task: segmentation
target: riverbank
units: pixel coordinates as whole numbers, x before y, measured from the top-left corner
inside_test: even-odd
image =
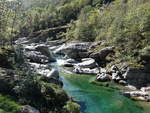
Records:
[[[29,49],[16,45],[16,46],[8,48],[9,47],[4,47],[0,48],[0,88],[0,112],[3,113],[46,113],[50,112],[55,113],[68,113],[76,111],[76,113],[79,113],[80,107],[79,105],[70,100],[69,96],[66,93],[62,88],[63,84],[61,80],[59,80],[59,72],[56,70],[52,70],[49,66],[48,68],[49,63],[48,59],[51,57],[49,55],[50,53],[42,46],[40,51],[39,45],[37,50],[33,48]],[[48,52],[47,55],[46,57],[46,52]]]

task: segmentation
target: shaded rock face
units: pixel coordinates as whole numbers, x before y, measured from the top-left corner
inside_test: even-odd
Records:
[[[36,108],[29,106],[31,105],[25,105],[21,107],[21,113],[40,113],[39,110],[35,109]]]
[[[40,52],[44,55],[47,56],[50,62],[55,62],[56,60],[53,56],[51,50],[50,52],[48,46],[44,45],[45,44],[41,44],[37,46],[36,46],[35,50],[39,51]]]
[[[5,48],[0,48],[1,49],[0,52],[1,50],[0,55],[0,67],[7,68],[12,68],[11,63],[12,65],[13,60],[12,62],[14,55],[13,56],[14,52],[13,50],[9,50]]]
[[[8,94],[6,93],[12,93],[13,91],[12,90],[15,85],[15,83],[17,80],[17,76],[15,76],[15,72],[12,70],[8,69],[0,68],[0,92]]]
[[[150,83],[150,73],[143,70],[138,69],[134,68],[128,68],[125,74],[123,75],[126,79],[129,84],[139,87],[145,86],[146,84]]]
[[[29,52],[25,52],[24,54],[27,59],[29,59],[30,62],[41,63],[43,64],[48,63],[48,57],[47,57],[43,55],[39,52],[35,51],[27,51]]]
[[[70,52],[68,53],[68,57],[75,59],[77,59],[88,58],[90,54],[90,52],[81,52],[77,50],[73,51],[75,52]]]
[[[0,67],[9,68],[11,67],[10,62],[9,64],[8,58],[4,55],[0,55]]]
[[[115,53],[114,52],[115,47],[107,47],[100,50],[101,51],[91,53],[89,56],[91,58],[95,59],[99,64],[103,61],[105,61],[107,56],[111,53]]]
[[[24,55],[31,61],[29,62],[43,63],[43,64],[46,63],[51,62],[55,62],[56,60],[53,56],[51,51],[50,53],[48,46],[44,45],[45,44],[41,44],[37,45],[33,44],[31,45],[25,45],[24,50],[25,48]]]
[[[91,43],[67,43],[69,44],[64,44],[54,51],[54,53],[59,54],[69,55],[67,56],[74,59],[81,58],[85,58],[90,55],[89,54],[87,51],[90,47]]]
[[[48,78],[52,78],[59,79],[59,74],[58,70],[54,69],[53,69],[50,71],[51,72],[46,75]]]

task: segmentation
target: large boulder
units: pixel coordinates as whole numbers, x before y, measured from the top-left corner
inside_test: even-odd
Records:
[[[37,62],[42,63],[41,60],[43,59],[44,61],[46,57],[46,60],[51,62],[55,62],[56,60],[53,56],[52,52],[50,51],[48,46],[44,44],[38,44],[38,45],[34,43],[29,45],[24,45],[24,51],[25,49],[24,53],[26,57],[30,59],[34,62]],[[42,57],[44,58],[40,58],[41,57]]]
[[[98,60],[105,60],[107,56],[111,53],[115,53],[114,52],[115,47],[111,46],[113,47],[108,47],[104,48],[97,52],[92,52],[94,53],[90,54],[90,57],[95,59]]]
[[[73,72],[77,73],[78,74],[88,74],[95,75],[99,73],[101,71],[97,68],[92,68],[94,69],[87,68],[83,68],[78,66],[74,66],[74,68]]]
[[[77,63],[79,62],[74,59],[67,59],[66,62],[73,64]]]
[[[35,109],[37,108],[32,107],[29,105],[25,105],[21,107],[21,113],[40,113],[39,110]]]
[[[28,51],[24,52],[25,57],[28,59],[29,59],[30,62],[39,63],[44,64],[49,62],[49,58],[46,56],[41,54],[41,52],[35,51]]]
[[[18,39],[14,42],[17,44],[24,44],[28,43],[28,41],[27,37],[23,37]]]
[[[125,74],[123,74],[124,78],[126,79],[128,83],[135,86],[140,88],[141,87],[145,86],[150,83],[150,73],[144,70],[132,67],[128,67],[128,68]]]
[[[50,71],[51,72],[46,75],[48,78],[52,78],[59,79],[59,74],[58,70],[54,69],[53,69]]]
[[[56,60],[53,56],[51,51],[49,50],[48,46],[47,46],[44,44],[39,44],[41,45],[37,45],[35,48],[35,50],[40,52],[44,55],[48,57],[50,62],[55,62]]]
[[[72,43],[64,44],[54,51],[54,53],[58,54],[62,54],[67,55],[71,58],[77,59],[76,58],[84,57],[84,58],[88,56],[90,54],[86,51],[90,48],[91,43],[87,43],[89,42],[85,43]]]
[[[90,58],[86,58],[81,60],[83,61],[80,63],[75,64],[75,66],[77,66],[83,68],[96,68],[97,66],[97,65],[94,59]]]
[[[142,62],[142,66],[143,64],[146,71],[147,70],[150,74],[150,46],[146,47],[145,48],[141,50],[140,55],[140,61]]]
[[[29,64],[28,62],[30,70],[35,73],[42,75],[46,75],[45,76],[49,73],[50,73],[49,65],[44,64],[32,63],[30,62]]]
[[[141,50],[140,57],[140,59],[146,62],[150,62],[150,46],[146,47],[145,48]]]

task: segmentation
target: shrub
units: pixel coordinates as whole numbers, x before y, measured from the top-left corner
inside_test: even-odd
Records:
[[[80,113],[80,105],[77,104],[73,102],[70,101],[66,103],[68,104],[64,106],[65,113]]]

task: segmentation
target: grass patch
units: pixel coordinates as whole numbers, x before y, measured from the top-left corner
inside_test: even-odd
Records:
[[[21,106],[14,101],[15,100],[11,98],[13,97],[8,96],[4,96],[0,94],[0,113],[20,113],[20,108]]]

